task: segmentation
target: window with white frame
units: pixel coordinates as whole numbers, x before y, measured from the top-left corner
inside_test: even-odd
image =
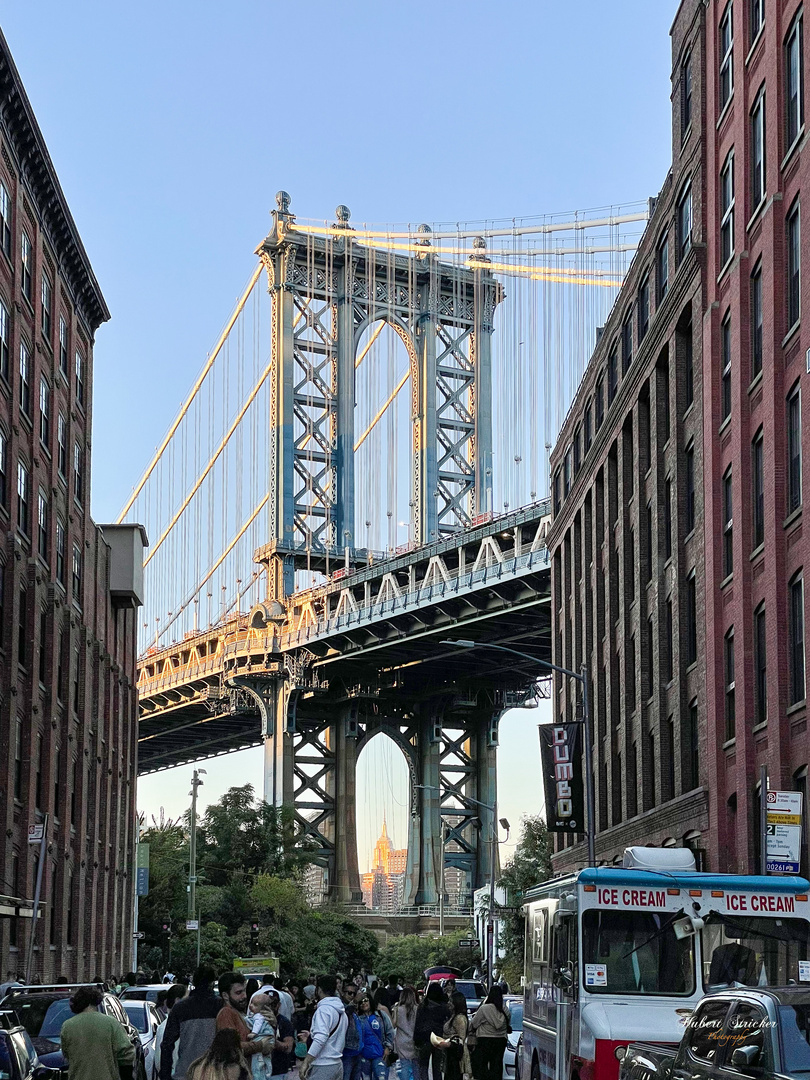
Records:
[[[733,6],[730,1],[726,6],[720,23],[718,36],[719,76],[719,106],[721,113],[732,96],[734,84],[733,77]]]
[[[785,40],[784,51],[785,107],[785,144],[788,149],[795,143],[803,127],[804,121],[803,88],[803,14],[801,9],[793,20]]]
[[[763,88],[758,95],[751,113],[751,150],[750,154],[751,168],[751,209],[756,209],[765,197],[765,92]]]
[[[720,231],[720,265],[725,266],[732,256],[734,251],[734,206],[735,202],[734,181],[734,153],[732,149],[727,156],[720,177],[721,216]]]

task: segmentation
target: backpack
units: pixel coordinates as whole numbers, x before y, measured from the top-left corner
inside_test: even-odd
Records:
[[[362,1043],[362,1038],[359,1019],[356,1014],[349,1015],[349,1023],[347,1028],[344,1046],[344,1050],[355,1051],[360,1050]]]

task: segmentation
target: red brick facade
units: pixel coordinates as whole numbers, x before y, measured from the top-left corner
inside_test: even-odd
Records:
[[[703,851],[705,867],[750,873],[758,869],[759,766],[768,766],[770,787],[805,790],[809,751],[805,702],[806,567],[810,561],[810,537],[803,538],[802,459],[807,460],[810,394],[802,387],[810,367],[809,228],[800,222],[804,167],[810,168],[804,122],[808,60],[802,4],[683,0],[672,28],[673,165],[628,276],[551,458],[557,508],[551,535],[556,658],[569,666],[578,661],[579,619],[585,629],[595,705],[595,753],[599,857],[612,862],[626,843],[687,844]],[[600,378],[607,381],[610,352],[631,309],[638,334],[638,285],[654,261],[657,238],[673,219],[678,230],[678,191],[691,176],[694,274],[676,311],[654,310],[647,335],[655,347],[638,346],[605,417],[604,427],[573,477],[577,434]],[[653,424],[651,472],[639,458],[638,439],[647,402],[656,402],[662,356],[668,373],[671,439],[660,443],[661,424]],[[688,310],[692,310],[693,401],[683,392],[687,376],[682,345]],[[649,618],[652,630],[629,666],[626,654]],[[557,854],[559,868],[583,862],[579,845]],[[683,130],[687,103],[686,60],[691,59],[691,129]],[[673,296],[690,265],[687,258],[670,270]],[[559,713],[572,715],[571,688],[559,686]],[[645,498],[652,505],[651,545],[641,511]],[[605,524],[588,544],[588,513]],[[590,593],[597,595],[596,625],[587,613]],[[606,611],[599,625],[599,597]],[[634,668],[636,691],[627,682]]]
[[[0,893],[7,897],[33,898],[38,847],[27,845],[27,827],[49,815],[47,854],[43,880],[44,913],[37,927],[34,970],[46,980],[65,975],[71,979],[113,974],[128,965],[131,946],[133,857],[137,747],[136,612],[109,594],[111,549],[90,517],[93,343],[96,329],[109,315],[4,38],[0,35],[0,418],[0,821]],[[0,973],[23,971],[30,919],[0,917]]]

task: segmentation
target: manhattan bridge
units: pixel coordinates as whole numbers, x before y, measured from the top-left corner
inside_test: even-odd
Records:
[[[352,226],[349,208],[339,205],[333,222],[298,218],[285,191],[278,193],[271,231],[258,248],[255,270],[183,405],[119,517],[145,524],[151,543],[144,565],[146,600],[139,664],[141,775],[253,746],[264,747],[264,799],[293,807],[298,827],[313,840],[326,897],[348,904],[361,902],[356,832],[355,781],[358,754],[381,731],[401,749],[409,772],[410,804],[405,906],[424,910],[437,903],[441,857],[464,873],[471,891],[489,879],[496,797],[495,755],[500,716],[511,707],[531,707],[550,692],[539,660],[551,661],[550,563],[544,540],[550,519],[548,453],[631,260],[650,210],[646,202],[591,212],[453,225]],[[457,639],[514,646],[528,658],[446,643]]]

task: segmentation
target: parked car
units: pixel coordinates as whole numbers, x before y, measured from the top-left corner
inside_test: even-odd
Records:
[[[50,986],[30,986],[14,987],[0,1003],[0,1008],[13,1011],[30,1037],[40,1063],[58,1071],[62,1070],[64,1076],[68,1076],[67,1064],[61,1050],[61,1027],[72,1015],[69,1004],[70,995],[82,984],[70,985],[59,985]],[[134,1080],[146,1080],[145,1057],[139,1034],[130,1021],[118,997],[111,992],[103,991],[99,1010],[116,1019],[126,1031],[135,1050],[135,1062],[132,1073]]]
[[[617,1048],[616,1055],[621,1059],[620,1080],[669,1080],[673,1077],[686,1077],[690,1080],[737,1080],[747,1076],[765,1080],[796,1080],[810,1077],[810,987],[791,986],[784,988],[732,989],[703,998],[692,1014],[684,1019],[685,1029],[680,1045],[674,1049],[640,1042]]]
[[[53,1069],[41,1064],[30,1037],[24,1027],[18,1023],[12,1013],[0,1026],[0,1080],[58,1080],[62,1076],[60,1069]]]
[[[119,996],[121,1001],[130,1000],[146,1000],[157,1003],[158,994],[162,992],[167,992],[171,984],[166,984],[160,983],[158,984],[136,985],[128,987],[121,992]]]
[[[156,1033],[161,1021],[154,1003],[148,1000],[134,1000],[130,998],[122,1000],[122,1004],[132,1025],[138,1032],[143,1049],[147,1077],[152,1077]]]
[[[504,998],[505,1005],[509,1008],[511,1017],[510,1025],[512,1030],[507,1036],[507,1045],[503,1061],[503,1080],[518,1080],[517,1071],[517,1057],[518,1045],[523,1029],[523,1011],[524,1001],[522,997],[509,995]]]

